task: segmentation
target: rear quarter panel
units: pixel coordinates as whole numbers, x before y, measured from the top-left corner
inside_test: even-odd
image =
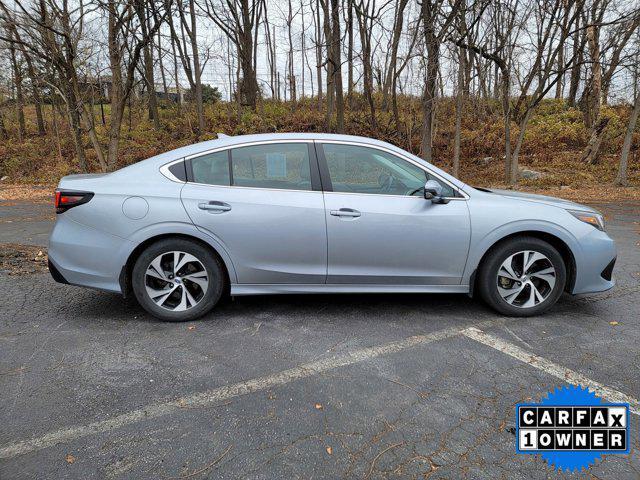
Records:
[[[95,194],[89,203],[72,208],[63,214],[65,219],[101,232],[108,238],[118,237],[123,242],[114,242],[111,259],[103,259],[103,263],[107,262],[119,272],[134,249],[141,243],[153,237],[168,234],[180,234],[195,237],[209,244],[219,252],[227,267],[232,282],[235,281],[235,272],[229,256],[225,249],[208,236],[202,233],[193,225],[180,200],[180,192],[185,184],[169,180],[160,173],[157,164],[142,162],[106,175],[64,177],[59,184],[60,189],[90,191]],[[126,201],[135,208],[123,207]]]

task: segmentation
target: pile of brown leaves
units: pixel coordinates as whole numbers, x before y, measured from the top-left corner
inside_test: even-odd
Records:
[[[21,202],[26,201],[34,203],[49,203],[53,204],[54,196],[55,186],[49,185],[14,184],[5,184],[4,182],[0,184],[0,201],[7,202]]]
[[[48,272],[48,260],[46,248],[37,246],[7,243],[0,243],[0,273],[4,273],[10,275],[17,275],[41,273]]]

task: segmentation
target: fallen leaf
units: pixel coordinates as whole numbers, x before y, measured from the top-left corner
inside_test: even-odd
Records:
[[[317,403],[316,402],[315,407],[317,410],[321,410],[323,409],[323,405],[319,403]]]
[[[65,458],[66,462],[69,464],[73,464],[75,461],[76,460],[74,456],[70,454],[67,454]]]
[[[619,322],[617,321],[610,321],[609,324],[613,326],[615,326],[619,324]]]
[[[195,328],[195,326],[191,325],[189,327],[188,325],[188,330],[194,330]]]
[[[331,446],[327,446],[326,449],[327,454],[332,455],[333,451],[332,452],[332,448]]]

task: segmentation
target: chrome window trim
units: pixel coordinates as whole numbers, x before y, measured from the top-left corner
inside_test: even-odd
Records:
[[[171,166],[181,161],[185,161],[202,156],[226,150],[243,147],[267,144],[309,143],[310,142],[322,144],[340,144],[357,146],[375,149],[388,153],[408,162],[435,177],[459,193],[464,197],[443,197],[449,200],[467,200],[470,198],[467,193],[428,168],[406,156],[385,147],[356,141],[338,140],[304,139],[293,139],[287,140],[275,139],[269,140],[255,141],[222,146],[193,154],[174,160],[160,167],[160,172],[170,180],[178,183],[212,187],[229,188],[237,188],[259,190],[298,192],[333,193],[351,195],[368,195],[388,197],[394,197],[422,199],[422,197],[412,197],[405,195],[391,195],[371,193],[345,192],[330,192],[311,190],[284,189],[228,185],[213,185],[179,180],[168,170]]]
[[[191,185],[207,187],[223,188],[232,189],[239,189],[262,190],[274,191],[285,192],[294,192],[301,193],[299,192],[310,193],[314,193],[321,194],[325,192],[316,190],[307,190],[289,189],[285,189],[257,187],[240,186],[232,185],[220,185],[206,184],[194,182],[185,182]]]
[[[223,146],[214,148],[201,152],[184,157],[184,161],[188,160],[220,151],[242,147],[255,146],[255,145],[272,144],[307,143],[314,141],[310,139],[293,139],[291,140],[271,140],[255,141]],[[253,186],[248,188],[254,188]]]
[[[307,144],[313,141],[310,139],[303,139],[279,140],[271,140],[247,142],[215,148],[202,152],[184,157],[184,161],[218,152],[237,148],[262,145],[267,144],[279,144],[302,143]],[[284,192],[300,192],[323,193],[322,191],[307,189],[281,189],[269,187],[254,187],[234,185],[214,185],[188,181],[187,183],[191,185],[236,189],[244,189],[273,191]],[[309,160],[311,163],[311,158]]]

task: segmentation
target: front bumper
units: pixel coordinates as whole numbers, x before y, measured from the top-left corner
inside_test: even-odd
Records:
[[[576,256],[576,274],[574,287],[571,293],[576,294],[593,293],[605,291],[611,289],[615,284],[615,279],[613,276],[613,271],[616,260],[617,254],[615,243],[607,234],[594,228],[588,235],[583,236],[580,240],[580,245],[581,249],[580,256]]]

